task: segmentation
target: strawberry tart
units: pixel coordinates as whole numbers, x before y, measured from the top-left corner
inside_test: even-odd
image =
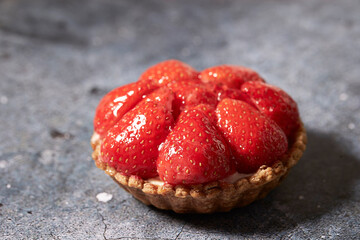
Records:
[[[279,88],[269,84],[255,71],[241,66],[223,65],[212,67],[199,72],[190,66],[178,60],[167,60],[151,67],[142,74],[138,81],[115,89],[103,97],[96,110],[94,122],[94,133],[91,139],[91,144],[94,150],[92,155],[97,167],[103,170],[123,188],[145,204],[182,213],[194,212],[199,213],[207,213],[232,210],[232,208],[244,206],[264,197],[285,178],[291,167],[295,165],[304,152],[306,144],[306,133],[300,118],[296,102],[285,92]]]

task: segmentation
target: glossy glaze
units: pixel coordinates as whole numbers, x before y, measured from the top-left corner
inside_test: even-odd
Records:
[[[240,89],[242,85],[256,83],[263,84],[264,80],[255,72],[244,67],[228,66],[220,66],[207,69],[200,73],[187,65],[175,60],[171,60],[151,67],[140,77],[139,81],[114,90],[104,97],[98,106],[94,123],[95,131],[100,135],[102,161],[113,167],[118,171],[126,175],[136,175],[146,179],[158,176],[165,182],[173,184],[197,184],[227,178],[237,170],[238,173],[248,173],[253,172],[263,164],[270,164],[280,157],[287,149],[287,139],[280,127],[258,110],[259,99],[250,94],[247,88]],[[245,107],[254,117],[237,112],[241,107]],[[252,127],[253,131],[245,132],[248,128]]]

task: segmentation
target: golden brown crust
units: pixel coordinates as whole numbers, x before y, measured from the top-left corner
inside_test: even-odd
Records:
[[[108,166],[99,160],[100,144],[100,139],[94,134],[91,140],[91,144],[94,150],[92,156],[95,161],[97,167],[103,170],[116,182],[124,189],[145,204],[154,206],[161,209],[173,210],[178,213],[201,213],[222,212],[247,205],[258,199],[263,198],[285,178],[289,171],[299,160],[305,150],[307,141],[306,130],[302,124],[296,134],[295,141],[283,158],[276,162],[270,167],[264,165],[260,167],[258,171],[250,176],[242,178],[234,183],[229,183],[221,181],[212,182],[207,184],[201,184],[188,187],[184,186],[159,185],[153,184],[136,176],[125,176],[118,172],[113,168]]]

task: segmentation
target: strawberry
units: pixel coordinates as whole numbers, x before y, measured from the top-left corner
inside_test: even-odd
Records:
[[[141,101],[144,95],[152,91],[155,87],[150,83],[136,82],[115,89],[110,92],[103,97],[98,106],[96,110],[94,121],[94,127],[95,131],[102,137],[106,134],[107,130],[113,126],[121,119],[123,115],[131,109],[140,101]]]
[[[200,104],[194,107],[193,108],[203,112],[209,119],[213,124],[216,124],[217,119],[216,117],[215,110],[215,106],[210,105],[206,104]]]
[[[199,76],[202,82],[207,83],[211,83],[216,84],[222,86],[226,86],[230,88],[234,88],[239,89],[244,82],[253,81],[257,81],[264,82],[264,80],[254,71],[248,68],[242,66],[224,65],[217,66],[211,67],[202,71]]]
[[[198,73],[195,69],[188,65],[178,60],[166,60],[155,65],[149,68],[140,76],[139,81],[149,81],[160,86],[165,85],[173,81],[198,81]]]
[[[174,110],[174,114],[175,118],[183,111],[186,109],[199,104],[207,104],[212,106],[216,106],[217,102],[217,96],[210,87],[204,84],[200,83],[196,83],[188,81],[182,81],[178,82],[172,82],[167,85],[175,93]]]
[[[250,104],[251,105],[253,105],[251,100],[248,95],[243,92],[239,89],[229,88],[225,86],[216,86],[214,91],[217,93],[218,97],[218,101],[220,101],[227,98],[244,101]]]
[[[241,89],[244,93],[248,95],[252,102],[259,110],[261,112],[266,115],[277,123],[285,133],[290,140],[295,131],[299,128],[300,124],[300,119],[298,110],[296,102],[285,92],[279,88],[271,85],[259,82],[248,82],[243,85]]]
[[[216,109],[217,119],[218,117],[218,125],[232,149],[232,152],[235,158],[235,164],[238,172],[245,173],[250,173],[255,171],[262,165],[270,165],[285,153],[288,147],[287,139],[284,133],[278,125],[273,121],[248,104],[242,101],[229,99],[223,99],[218,105]]]
[[[224,85],[213,85],[212,87],[208,87],[209,89],[217,95],[217,101],[219,102],[224,99],[228,98],[238,100],[244,101],[245,102],[256,108],[256,107],[252,102],[252,101],[249,96],[245,93],[241,91],[241,89],[230,88]]]
[[[171,112],[172,101],[174,97],[172,91],[165,87],[157,90],[150,94],[131,110],[123,116],[123,118],[112,128],[108,132],[101,146],[101,160],[125,175],[136,175],[142,178],[149,178],[157,175],[156,168],[156,160],[158,156],[158,146],[165,140],[170,128],[173,124],[173,118]]]
[[[157,167],[160,178],[165,182],[174,185],[181,184],[188,185],[205,183],[222,179],[235,172],[230,161],[230,152],[223,138],[218,132],[215,126],[211,122],[205,113],[197,109],[190,109],[186,112],[182,113],[179,117],[179,121],[173,130],[168,136],[160,151],[159,157],[157,161]]]

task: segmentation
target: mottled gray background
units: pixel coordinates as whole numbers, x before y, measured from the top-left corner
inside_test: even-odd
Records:
[[[335,1],[249,1],[134,1],[88,0],[84,1],[2,0],[0,6],[0,239],[239,239],[243,238],[264,239],[359,239],[360,202],[360,2],[355,0]],[[298,102],[302,117],[308,130],[309,142],[306,154],[284,182],[266,198],[247,207],[226,213],[210,215],[180,215],[144,206],[122,190],[92,163],[89,143],[95,106],[102,96],[114,87],[136,80],[142,71],[151,65],[169,58],[181,59],[199,69],[222,63],[239,64],[254,68],[270,82],[288,91]],[[107,203],[99,202],[96,197],[101,192],[112,194],[113,198]]]

